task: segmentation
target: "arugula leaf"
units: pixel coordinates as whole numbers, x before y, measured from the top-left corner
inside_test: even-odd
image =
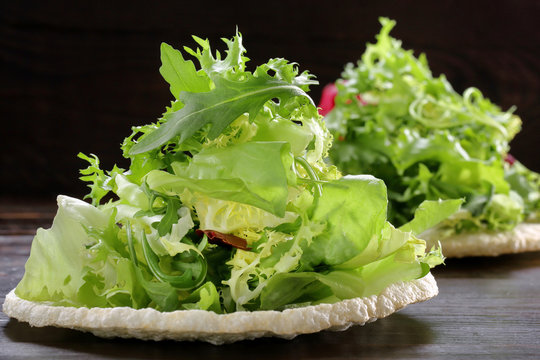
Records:
[[[210,90],[210,81],[204,72],[197,72],[197,71],[192,61],[184,60],[182,53],[165,43],[161,43],[161,57],[162,65],[159,70],[164,79],[170,84],[171,93],[178,99],[179,95],[182,91],[197,92],[206,92]]]
[[[161,282],[167,283],[178,289],[185,290],[189,290],[198,286],[204,279],[206,275],[206,270],[207,266],[205,261],[201,256],[196,256],[197,262],[199,264],[198,269],[199,269],[198,274],[193,273],[192,266],[186,267],[181,275],[170,275],[163,272],[160,267],[158,257],[151,249],[146,238],[146,234],[142,233],[142,247],[146,262],[152,274]]]
[[[148,295],[162,311],[172,311],[178,308],[178,297],[176,289],[172,285],[167,282],[155,282],[146,279],[142,270],[140,267],[135,250],[132,232],[130,223],[128,221],[126,229],[129,253],[138,280]]]
[[[156,228],[160,236],[163,236],[170,232],[173,225],[177,223],[179,218],[178,214],[178,210],[181,206],[180,200],[169,198],[167,200],[166,212],[161,221],[157,224]]]
[[[242,35],[238,32],[232,40],[223,39],[228,47],[226,58],[222,60],[219,52],[212,54],[208,40],[194,37],[195,41],[202,47],[195,51],[187,47],[183,49],[197,58],[201,66],[201,71],[196,71],[192,62],[184,60],[180,52],[165,44],[162,45],[162,66],[160,70],[167,82],[171,83],[171,91],[178,100],[167,112],[156,130],[144,134],[128,150],[128,155],[133,156],[161,147],[174,138],[178,137],[177,145],[187,142],[198,130],[208,131],[206,137],[210,140],[214,139],[237,118],[246,113],[252,122],[265,103],[273,99],[280,99],[279,107],[283,109],[283,104],[293,103],[298,106],[295,97],[301,97],[306,102],[314,106],[312,99],[306,94],[309,85],[318,83],[306,72],[299,75],[294,64],[289,64],[285,59],[274,59],[256,69],[254,73],[245,70],[245,62],[249,60],[242,54],[246,51],[242,44]],[[183,108],[177,103],[186,104]]]
[[[311,102],[311,98],[299,87],[280,80],[276,80],[266,75],[266,77],[251,77],[242,82],[232,81],[218,78],[214,80],[215,87],[212,91],[203,93],[192,93],[184,92],[180,94],[179,100],[186,105],[181,109],[171,114],[167,115],[165,123],[153,132],[142,138],[140,142],[134,145],[130,151],[131,155],[139,154],[157,148],[173,138],[179,136],[178,143],[182,143],[192,136],[206,125],[211,125],[208,135],[208,139],[214,139],[229,125],[242,114],[249,113],[250,118],[254,118],[266,102],[274,98],[281,98],[293,96],[303,96]]]

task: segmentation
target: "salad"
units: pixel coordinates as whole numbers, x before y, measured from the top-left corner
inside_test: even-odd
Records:
[[[98,156],[79,154],[89,165],[81,171],[81,179],[89,183],[88,202],[65,196],[58,196],[58,212],[50,229],[39,229],[34,239],[24,276],[14,291],[22,299],[59,306],[152,308],[163,311],[200,309],[220,313],[274,309],[278,310],[377,294],[392,283],[421,278],[444,259],[439,249],[429,249],[416,235],[458,210],[462,200],[424,201],[413,219],[397,228],[387,221],[387,190],[383,181],[368,175],[343,175],[325,160],[333,140],[307,91],[316,82],[308,72],[299,73],[297,65],[279,57],[248,71],[241,33],[225,40],[226,54],[212,51],[208,41],[194,36],[198,49],[184,48],[184,53],[162,43],[160,72],[169,85],[174,98],[162,117],[154,123],[134,127],[121,146],[123,156],[131,162],[129,168],[101,169]],[[184,58],[185,54],[191,54],[198,64]]]
[[[528,169],[509,155],[509,142],[521,128],[521,119],[514,113],[514,108],[504,111],[484,97],[478,88],[467,88],[463,94],[458,94],[444,76],[433,77],[424,54],[416,58],[412,51],[403,49],[400,41],[388,35],[396,23],[386,18],[380,18],[382,28],[375,44],[369,44],[357,64],[348,64],[334,86],[326,86],[321,103],[326,125],[337,140],[330,151],[331,161],[345,173],[367,173],[384,180],[388,188],[390,221],[397,226],[409,222],[425,200],[448,199],[465,199],[461,210],[437,227],[447,236],[460,233],[510,230],[524,221],[538,219],[540,212],[540,176]]]

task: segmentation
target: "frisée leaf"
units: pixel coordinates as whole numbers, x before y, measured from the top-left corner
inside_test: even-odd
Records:
[[[329,153],[332,162],[345,173],[367,173],[384,180],[388,187],[390,221],[406,231],[416,232],[415,226],[433,224],[432,219],[426,219],[422,213],[434,204],[425,201],[464,199],[463,211],[468,212],[468,216],[459,215],[462,221],[451,221],[452,232],[487,230],[509,230],[525,219],[534,218],[540,207],[535,194],[539,193],[538,183],[533,183],[534,173],[517,164],[523,176],[517,176],[511,165],[504,160],[508,158],[509,142],[520,129],[521,121],[512,108],[504,111],[482,95],[479,89],[469,88],[461,94],[455,91],[444,75],[434,76],[429,67],[425,55],[414,56],[413,51],[402,48],[402,42],[390,36],[390,32],[396,24],[392,19],[380,18],[382,27],[375,43],[369,44],[357,64],[347,64],[340,79],[335,82],[335,92],[325,91],[334,98],[323,100],[326,124],[337,140]],[[448,202],[448,210],[452,213],[453,204]],[[420,216],[407,225],[416,216]]]

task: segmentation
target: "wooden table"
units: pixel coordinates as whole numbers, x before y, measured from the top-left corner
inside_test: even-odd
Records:
[[[36,328],[9,318],[0,311],[0,359],[22,358],[27,359],[37,358],[42,359],[74,358],[85,359],[110,358],[151,359],[155,358],[202,359],[328,359],[361,358],[384,359],[526,359],[540,358],[540,252],[492,258],[472,258],[446,261],[446,266],[439,266],[433,272],[439,284],[440,293],[438,297],[424,303],[412,305],[389,317],[363,326],[358,326],[343,332],[327,332],[300,336],[290,341],[270,338],[218,346],[202,343],[159,342],[124,339],[102,339],[86,333],[58,328]],[[55,208],[50,204],[37,204],[31,207],[8,204],[0,202],[0,303],[22,277],[25,263],[36,226],[48,226]]]

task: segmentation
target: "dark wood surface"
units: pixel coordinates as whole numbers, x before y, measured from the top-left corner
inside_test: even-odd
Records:
[[[426,302],[412,305],[384,319],[342,332],[325,332],[300,336],[292,340],[267,338],[219,346],[198,342],[191,343],[167,341],[159,342],[124,339],[102,339],[89,334],[67,329],[51,328],[36,328],[9,318],[0,311],[0,359],[64,359],[68,358],[87,359],[116,358],[143,359],[176,358],[181,359],[340,359],[362,358],[367,359],[538,359],[540,352],[540,252],[488,258],[472,258],[447,261],[445,266],[439,266],[433,272],[438,282],[440,293],[437,297]],[[55,209],[54,203],[27,204],[0,200],[0,302],[3,303],[5,296],[21,279],[35,229],[38,225],[48,227]]]
[[[317,103],[323,85],[339,77],[346,63],[356,61],[364,51],[366,42],[372,42],[380,29],[378,16],[387,16],[396,20],[397,25],[392,34],[403,42],[405,48],[425,53],[435,75],[445,73],[458,92],[474,85],[505,110],[514,104],[523,120],[523,130],[512,143],[512,154],[534,170],[540,171],[537,140],[540,130],[540,32],[538,28],[540,5],[538,0],[505,1],[501,0],[425,0],[409,1],[379,0],[273,1],[261,4],[255,1],[108,1],[6,1],[0,2],[0,114],[2,122],[0,149],[0,194],[44,196],[52,197],[59,193],[79,196],[87,191],[84,183],[74,180],[85,163],[76,157],[78,152],[98,154],[105,169],[111,169],[114,164],[126,166],[119,149],[120,141],[131,133],[130,127],[155,121],[172,99],[168,87],[159,74],[159,47],[162,40],[178,48],[195,45],[192,34],[210,39],[213,47],[222,51],[225,45],[218,39],[233,36],[236,26],[243,33],[250,69],[274,57],[282,57],[298,63],[300,70],[307,70],[316,75],[321,84],[312,88],[311,95]]]

